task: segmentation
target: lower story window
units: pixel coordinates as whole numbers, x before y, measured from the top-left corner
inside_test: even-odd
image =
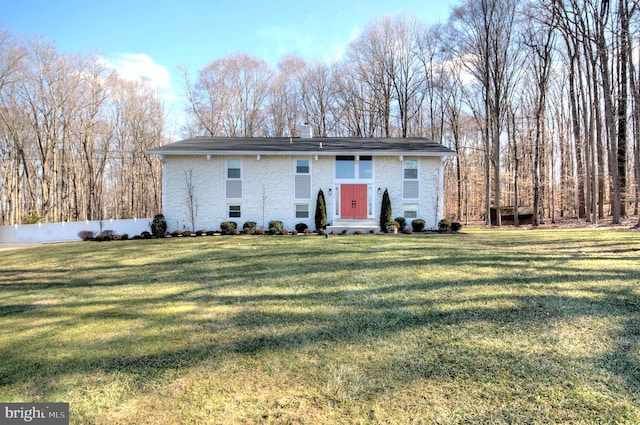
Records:
[[[309,208],[308,204],[296,204],[296,218],[308,218],[309,216]]]
[[[240,218],[241,216],[241,206],[239,205],[229,205],[229,218]]]
[[[403,216],[408,219],[408,218],[412,218],[413,219],[417,218],[417,205],[415,204],[405,204],[404,207],[404,214]]]

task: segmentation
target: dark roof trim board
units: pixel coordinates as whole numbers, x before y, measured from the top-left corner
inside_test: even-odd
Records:
[[[359,155],[363,154],[375,156],[402,155],[411,156],[453,156],[456,152],[441,144],[432,142],[423,138],[320,138],[261,138],[197,137],[158,147],[147,151],[148,154],[161,156],[170,155],[316,155],[323,156],[346,155]]]

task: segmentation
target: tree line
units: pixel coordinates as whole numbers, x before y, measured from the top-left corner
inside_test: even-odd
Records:
[[[164,107],[157,94],[149,85],[125,80],[107,68],[97,55],[74,55],[60,53],[51,42],[38,39],[26,42],[0,29],[0,224],[94,220],[151,216],[161,209],[161,170],[158,159],[145,156],[145,150],[163,143]]]
[[[574,216],[591,222],[606,219],[618,224],[625,216],[638,214],[638,182],[640,178],[640,48],[640,16],[637,2],[626,0],[467,0],[452,9],[448,22],[434,25],[410,15],[384,16],[371,20],[337,62],[306,61],[296,55],[284,55],[275,67],[243,52],[215,59],[199,70],[180,69],[186,102],[183,136],[296,137],[303,121],[311,125],[315,136],[386,137],[423,137],[445,143],[458,153],[446,163],[445,188],[446,217],[462,221],[481,218],[490,223],[490,208],[529,206],[535,211],[534,224]],[[164,108],[156,93],[144,84],[126,81],[106,70],[94,56],[64,56],[44,42],[16,43],[5,33],[0,40],[0,124],[3,136],[0,147],[0,211],[3,223],[20,222],[34,211],[46,221],[151,215],[160,210],[160,169],[157,161],[144,155],[147,148],[164,143]]]

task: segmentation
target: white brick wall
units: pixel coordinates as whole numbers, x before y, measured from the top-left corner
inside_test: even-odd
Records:
[[[240,228],[245,221],[255,221],[259,227],[266,227],[270,220],[281,220],[287,229],[293,229],[296,223],[303,222],[315,229],[314,221],[316,199],[319,188],[323,190],[327,204],[328,221],[332,222],[334,218],[336,194],[328,195],[328,189],[334,187],[334,157],[321,157],[316,160],[314,156],[272,156],[262,155],[259,160],[256,155],[231,157],[242,160],[243,199],[229,200],[225,199],[226,158],[212,157],[208,161],[206,155],[194,156],[165,156],[163,170],[163,212],[167,221],[169,231],[191,229],[187,196],[187,172],[192,172],[197,210],[195,229],[219,230],[221,221],[236,221]],[[443,195],[440,196],[438,211],[436,211],[436,185],[443,187],[440,157],[417,158],[419,163],[420,195],[418,206],[418,217],[426,220],[427,228],[436,227],[443,210]],[[377,219],[380,211],[382,194],[378,195],[377,188],[381,187],[381,192],[388,188],[392,204],[394,218],[403,214],[402,184],[403,163],[398,156],[386,157],[374,157],[374,212]],[[311,198],[309,202],[309,219],[295,218],[294,181],[295,159],[309,159],[311,175]],[[228,215],[229,204],[241,205],[242,217],[230,219]]]

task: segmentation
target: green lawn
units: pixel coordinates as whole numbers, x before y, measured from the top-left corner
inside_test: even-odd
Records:
[[[640,232],[590,229],[511,231],[464,228],[463,233],[446,235],[275,236],[208,237],[95,243],[79,242],[0,251],[0,401],[70,402],[71,424],[317,424],[606,424],[640,424]]]

